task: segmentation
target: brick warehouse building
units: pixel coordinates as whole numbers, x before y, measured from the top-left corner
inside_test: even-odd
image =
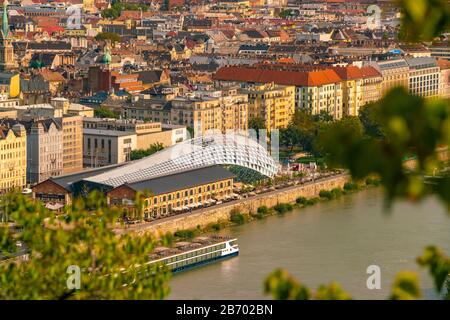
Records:
[[[115,188],[105,185],[99,184],[84,180],[88,178],[108,171],[122,165],[114,165],[85,171],[80,173],[51,178],[33,187],[33,198],[40,200],[50,209],[58,211],[65,205],[70,204],[75,197],[84,197],[88,191],[97,190],[107,194],[107,200],[110,205],[121,207],[128,216],[137,216],[134,205],[137,195],[142,195],[143,205],[143,219],[156,219],[179,212],[211,204],[216,201],[225,199],[232,196],[234,175],[219,165],[207,166],[186,171],[173,173],[131,183],[125,183]]]

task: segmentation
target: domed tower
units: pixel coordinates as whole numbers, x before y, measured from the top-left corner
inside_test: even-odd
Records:
[[[109,65],[111,63],[112,59],[112,58],[109,47],[107,46],[109,45],[106,45],[104,51],[104,53],[102,61],[104,64]]]
[[[15,68],[14,53],[13,45],[12,44],[12,40],[9,36],[9,30],[8,17],[7,4],[8,6],[7,0],[4,0],[3,4],[2,27],[0,34],[0,71],[7,71]]]

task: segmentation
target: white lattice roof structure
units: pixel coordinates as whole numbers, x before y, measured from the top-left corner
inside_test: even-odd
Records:
[[[275,161],[270,155],[264,147],[249,137],[238,134],[214,134],[184,141],[147,157],[97,175],[90,177],[84,180],[115,187],[119,186],[125,183],[131,183],[150,179],[156,177],[207,166],[216,165],[235,165],[245,167],[256,171],[268,177],[273,177],[277,172],[278,167]]]

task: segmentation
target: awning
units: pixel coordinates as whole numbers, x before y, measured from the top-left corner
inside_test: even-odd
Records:
[[[61,209],[61,208],[65,206],[64,205],[60,203],[51,204],[53,203],[48,203],[44,206],[48,209],[54,211]]]

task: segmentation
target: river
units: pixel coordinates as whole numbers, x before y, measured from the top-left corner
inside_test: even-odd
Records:
[[[263,294],[263,281],[270,272],[279,267],[285,268],[301,282],[311,288],[316,288],[320,285],[336,281],[356,299],[385,299],[389,294],[396,273],[401,270],[409,270],[418,271],[424,298],[436,298],[428,272],[417,265],[415,259],[427,245],[432,244],[440,246],[450,256],[450,216],[438,200],[429,199],[419,204],[397,202],[388,214],[383,209],[383,196],[380,189],[371,189],[331,201],[318,204],[312,207],[297,209],[282,216],[275,216],[222,230],[221,233],[237,237],[240,248],[240,256],[175,275],[171,281],[171,291],[170,299],[266,299],[271,298]],[[381,269],[381,289],[369,290],[366,285],[367,275],[366,270],[369,265],[378,265]]]

